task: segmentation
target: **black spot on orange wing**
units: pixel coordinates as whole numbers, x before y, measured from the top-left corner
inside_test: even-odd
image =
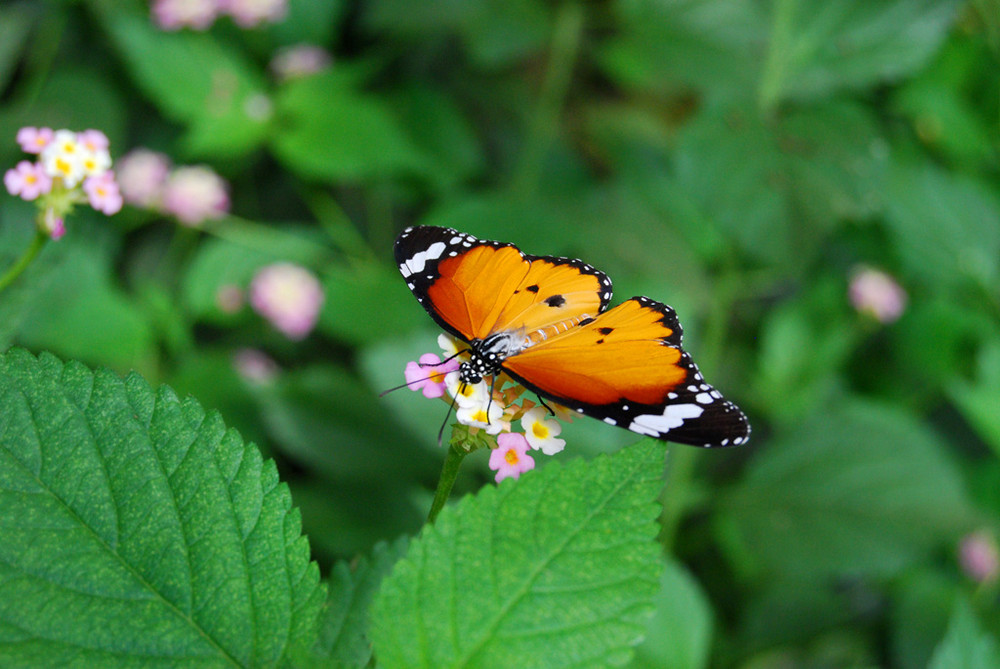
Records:
[[[544,303],[551,307],[559,307],[563,306],[566,302],[565,298],[561,295],[556,294],[546,298],[544,301]]]
[[[539,291],[539,287],[537,284],[533,284],[526,287],[526,290],[533,293],[537,293]]]

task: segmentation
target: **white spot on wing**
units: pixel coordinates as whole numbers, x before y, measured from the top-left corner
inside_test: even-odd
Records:
[[[665,434],[671,430],[679,427],[688,419],[698,418],[704,412],[704,408],[695,404],[685,404],[667,405],[661,415],[647,414],[636,416],[627,429],[637,433],[655,437]]]
[[[696,395],[695,400],[700,404],[711,404],[714,400],[710,393],[703,392]]]
[[[428,260],[434,260],[439,259],[447,247],[445,243],[440,241],[432,244],[426,249],[417,253],[400,265],[400,270],[405,278],[422,271],[425,267]]]

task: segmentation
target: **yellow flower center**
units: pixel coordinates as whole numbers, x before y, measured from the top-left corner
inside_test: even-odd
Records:
[[[479,409],[473,416],[473,420],[483,423],[487,423],[489,419],[487,412],[483,409]]]
[[[55,162],[55,167],[57,171],[63,174],[68,174],[72,171],[72,167],[69,162],[62,159],[58,157]]]
[[[519,457],[518,453],[516,449],[510,448],[512,449],[508,449],[504,457],[506,462],[510,465],[516,465],[519,461]]]
[[[532,426],[532,432],[534,436],[540,439],[547,439],[549,436],[549,430],[547,426],[541,421],[536,421]]]

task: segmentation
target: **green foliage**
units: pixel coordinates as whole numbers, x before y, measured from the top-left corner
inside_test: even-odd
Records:
[[[223,15],[208,29],[163,30],[152,20],[150,0],[0,1],[0,173],[27,157],[13,139],[21,126],[102,130],[116,162],[139,146],[165,153],[175,166],[203,163],[226,179],[232,214],[191,229],[154,207],[128,206],[110,220],[82,205],[66,220],[67,236],[46,246],[17,281],[0,292],[0,515],[0,666],[200,664],[347,666],[416,664],[419,633],[439,640],[425,661],[449,665],[479,647],[497,663],[522,644],[529,652],[510,665],[623,662],[652,667],[890,666],[904,668],[996,665],[997,584],[970,568],[962,537],[1000,537],[1000,3],[996,0],[669,0],[568,1],[518,0],[290,0],[283,20],[245,29]],[[494,488],[485,452],[465,457],[452,504],[433,527],[423,527],[444,453],[436,444],[449,407],[397,387],[407,363],[432,350],[439,331],[410,294],[392,262],[392,239],[410,224],[447,225],[535,253],[580,257],[613,277],[616,301],[642,293],[676,307],[691,354],[710,381],[747,410],[755,431],[747,447],[723,451],[671,450],[664,477],[658,451],[624,430],[583,418],[564,425],[565,451],[551,458],[536,452],[537,470]],[[293,341],[253,309],[249,287],[260,268],[279,261],[302,265],[317,277],[325,298],[314,330]],[[865,266],[884,272],[907,293],[898,318],[879,319],[852,303],[852,278]],[[0,191],[0,275],[32,242],[35,205]],[[274,64],[283,50],[303,43],[323,48],[331,61],[316,72],[286,76]],[[558,581],[596,574],[574,566],[578,553],[551,551],[574,527],[606,550],[589,553],[605,580]],[[664,479],[659,544],[652,541],[652,495]],[[600,491],[618,476],[632,491],[610,501]],[[323,611],[311,561],[318,563],[329,593]],[[524,591],[516,606],[501,611],[504,595]]]
[[[136,374],[123,379],[106,370],[95,374],[78,364],[64,364],[48,354],[36,358],[17,348],[0,357],[0,452],[2,459],[3,566],[0,570],[3,628],[0,648],[6,665],[193,663],[201,666],[272,665],[311,641],[313,625],[322,596],[316,565],[309,561],[308,543],[299,533],[299,518],[273,464],[192,400],[180,401],[168,387],[155,392]]]
[[[447,510],[414,543],[383,586],[372,612],[372,637],[380,667],[516,666],[601,666],[620,663],[628,657],[627,646],[641,635],[643,618],[650,612],[658,568],[653,501],[661,484],[663,445],[646,442],[589,463],[575,462],[565,468],[551,466],[513,482],[486,489]]]

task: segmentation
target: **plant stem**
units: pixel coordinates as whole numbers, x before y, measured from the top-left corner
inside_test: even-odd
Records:
[[[0,278],[0,292],[5,289],[20,276],[20,275],[30,264],[35,258],[44,246],[49,237],[48,235],[39,229],[36,229],[34,237],[28,247],[18,260]]]
[[[428,515],[428,523],[433,523],[449,497],[455,481],[462,461],[468,452],[459,446],[450,445],[446,456],[430,511]]]

